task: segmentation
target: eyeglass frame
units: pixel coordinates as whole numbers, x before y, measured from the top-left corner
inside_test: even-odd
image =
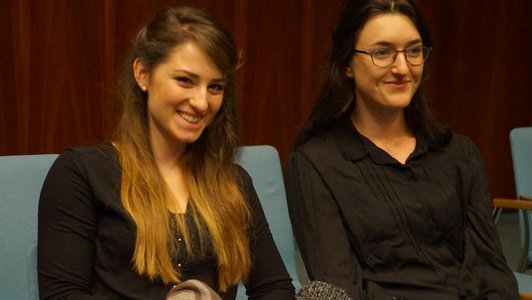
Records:
[[[391,66],[396,60],[399,53],[402,52],[404,53],[405,59],[408,63],[414,66],[419,66],[424,64],[427,60],[429,56],[432,49],[432,47],[424,46],[426,45],[421,45],[423,54],[423,60],[420,64],[415,64],[409,61],[409,59],[407,55],[407,51],[412,48],[420,45],[414,45],[416,46],[411,46],[406,48],[402,50],[398,50],[393,48],[387,47],[383,47],[372,51],[368,51],[356,49],[353,48],[352,51],[353,54],[357,53],[369,55],[371,58],[372,63],[377,67],[384,68]],[[382,48],[386,48],[395,51],[395,53],[391,62],[391,63],[385,66],[380,66],[375,63],[373,55],[375,54],[375,52]],[[427,55],[425,56],[424,54],[426,50]]]

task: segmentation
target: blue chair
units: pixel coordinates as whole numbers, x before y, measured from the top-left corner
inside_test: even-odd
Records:
[[[57,154],[42,155],[0,156],[0,246],[0,299],[25,299],[38,300],[37,263],[36,249],[37,241],[37,221],[38,201],[43,182],[50,167],[57,157]],[[289,219],[280,160],[277,150],[270,146],[247,146],[241,148],[241,156],[237,162],[251,175],[256,190],[269,223],[272,234],[284,262],[293,281],[294,285],[298,291],[301,286],[297,273],[295,259],[295,245]],[[241,285],[238,292],[237,299],[248,299],[245,295],[245,287]]]
[[[494,213],[495,221],[497,222],[503,208],[518,209],[523,215],[526,226],[524,227],[526,236],[529,234],[528,226],[529,222],[528,214],[532,209],[532,199],[529,200],[496,198],[493,201],[493,205],[495,208]],[[526,264],[527,258],[526,251],[522,251],[522,254],[518,266],[514,272],[513,272],[517,280],[519,291],[521,295],[521,299],[532,299],[532,276],[523,272],[524,271],[520,269],[523,264],[523,260]]]
[[[278,152],[273,146],[247,146],[239,148],[241,152],[239,158],[236,162],[242,166],[250,175],[267,219],[275,242],[286,267],[292,279],[297,292],[301,288],[301,284],[297,274],[295,244],[293,237],[291,224],[289,218],[283,176]],[[237,300],[242,300],[247,299],[244,286],[240,283],[237,296]]]
[[[512,158],[517,199],[494,199],[492,204],[496,207],[495,214],[496,221],[501,212],[502,208],[519,209],[519,225],[520,239],[522,254],[515,272],[514,273],[518,283],[521,299],[532,299],[532,276],[528,274],[524,273],[532,259],[532,249],[530,248],[531,230],[530,231],[532,213],[532,127],[525,127],[521,128],[511,129],[510,136],[511,156]]]
[[[513,128],[510,133],[510,141],[515,185],[516,189],[516,194],[518,198],[523,197],[527,197],[532,198],[532,127]],[[532,211],[527,211],[528,216],[525,220],[525,214],[519,214],[519,218],[521,241],[522,248],[527,250],[524,251],[525,255],[521,260],[521,264],[518,267],[518,271],[523,272],[532,260],[532,248],[529,241],[532,239],[532,235],[530,232],[530,224],[527,224],[527,230],[525,230],[525,222],[527,223],[532,217]],[[528,230],[528,234],[524,233]]]
[[[39,299],[38,295],[36,247],[37,243],[37,214],[39,197],[43,182],[50,167],[57,157],[56,153],[44,155],[32,155],[0,156],[0,295],[0,299],[24,299],[35,300]]]

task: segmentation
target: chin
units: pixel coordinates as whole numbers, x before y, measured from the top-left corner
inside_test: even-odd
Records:
[[[196,140],[197,142],[199,138],[192,138],[188,139],[182,139],[179,141],[185,144],[192,144],[196,142]]]
[[[188,144],[196,142],[201,136],[203,134],[203,130],[199,131],[200,130],[196,130],[190,131],[192,130],[187,130],[185,131],[175,132],[173,136],[179,142]]]
[[[387,99],[390,106],[397,108],[403,108],[403,109],[410,105],[412,98],[412,97],[410,94],[409,96],[403,95],[405,96],[395,97],[391,97]]]

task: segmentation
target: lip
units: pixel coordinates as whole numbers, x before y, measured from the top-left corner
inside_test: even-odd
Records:
[[[399,89],[403,89],[407,87],[410,82],[411,81],[387,81],[389,82],[384,82],[388,85],[394,88]]]

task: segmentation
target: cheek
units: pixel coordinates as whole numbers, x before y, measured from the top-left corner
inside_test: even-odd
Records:
[[[216,115],[220,109],[222,105],[223,101],[223,96],[218,97],[220,98],[217,97],[211,101],[211,108],[213,115]]]
[[[215,119],[221,108],[222,107],[223,99],[221,96],[218,100],[218,98],[214,99],[211,99],[209,106],[210,108],[210,117],[209,124]]]
[[[159,97],[158,97],[157,93],[153,92],[148,96],[147,100],[146,105],[148,113],[158,113],[163,110],[167,104]]]
[[[359,70],[354,73],[354,78],[353,78],[356,88],[360,88],[368,90],[369,89],[373,89],[378,87],[380,82],[385,77],[385,72],[381,72],[374,70],[365,69],[363,70]]]
[[[355,83],[366,83],[364,84],[373,83],[377,83],[385,77],[387,73],[388,69],[386,68],[379,68],[373,65],[373,63],[365,61],[355,61],[354,66],[354,73],[353,71]]]
[[[411,73],[415,81],[417,81],[419,83],[421,81],[423,73],[423,68],[421,65],[420,67],[412,69]]]

